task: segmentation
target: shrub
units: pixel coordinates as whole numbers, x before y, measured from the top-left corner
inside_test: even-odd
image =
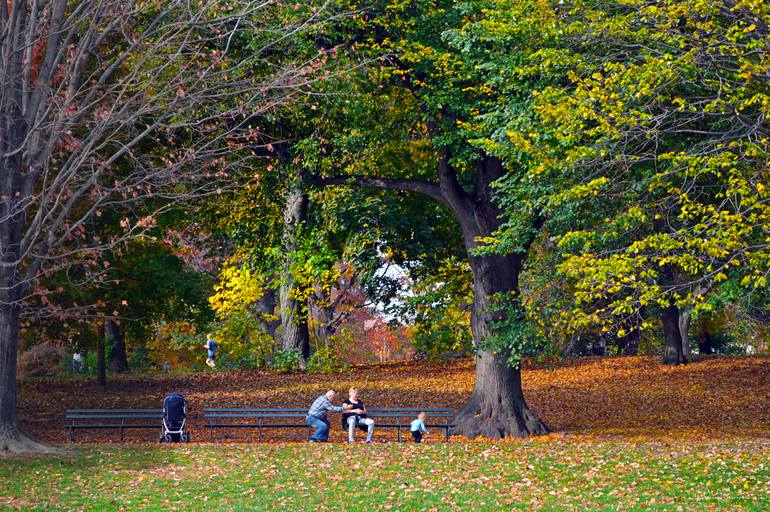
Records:
[[[327,345],[316,350],[309,358],[307,368],[309,372],[324,373],[340,373],[350,369],[350,364],[340,359],[336,354],[331,345]]]
[[[191,367],[194,362],[205,360],[206,354],[204,347],[205,333],[200,333],[195,325],[186,321],[174,321],[166,323],[157,326],[155,336],[146,343],[146,352],[149,363],[158,368],[162,368],[164,362],[169,362],[172,368],[177,369]]]
[[[42,376],[50,376],[55,375],[62,365],[65,354],[63,349],[48,342],[33,346],[25,352],[21,354],[18,361],[17,368],[21,376],[29,377]]]
[[[282,372],[294,372],[299,371],[300,367],[299,363],[300,357],[300,353],[295,350],[276,350],[271,361],[267,364],[271,369]]]
[[[220,344],[220,349],[218,355],[226,353],[238,368],[252,368],[264,366],[273,349],[274,339],[263,330],[262,321],[255,314],[245,313],[234,313],[226,318],[220,320],[215,333],[215,338]]]

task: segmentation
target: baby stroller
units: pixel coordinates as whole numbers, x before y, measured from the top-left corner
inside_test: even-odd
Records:
[[[160,442],[189,442],[189,432],[185,431],[186,423],[186,401],[182,395],[178,393],[171,393],[164,398],[163,405],[163,431],[160,437]]]

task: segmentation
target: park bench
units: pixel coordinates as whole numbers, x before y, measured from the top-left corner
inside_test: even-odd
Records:
[[[428,417],[426,424],[426,429],[443,429],[445,434],[445,440],[450,441],[450,431],[453,426],[450,422],[456,413],[451,409],[439,408],[367,408],[368,415],[374,418],[381,418],[386,422],[376,421],[376,428],[396,428],[398,431],[398,441],[402,442],[402,433],[403,429],[409,430],[411,422],[419,412],[425,412]],[[432,421],[433,419],[444,420],[440,422]]]
[[[206,408],[204,412],[205,428],[209,428],[211,440],[214,441],[214,430],[221,428],[256,428],[262,441],[263,429],[278,428],[305,428],[309,439],[312,429],[306,424],[307,408]],[[376,421],[376,428],[394,428],[398,430],[398,441],[402,442],[402,431],[409,428],[411,422],[419,411],[425,411],[429,418],[428,429],[434,428],[445,429],[445,439],[449,441],[449,435],[452,425],[450,421],[455,413],[450,409],[422,408],[367,408],[369,417],[384,419],[384,422]],[[429,422],[433,418],[443,419],[443,423]]]
[[[66,411],[66,422],[65,428],[69,433],[69,442],[74,442],[76,429],[118,429],[121,442],[124,438],[124,430],[129,429],[148,429],[152,428],[160,430],[163,416],[163,409],[71,409]]]
[[[214,429],[221,428],[257,428],[259,433],[259,441],[262,441],[262,431],[266,428],[303,428],[308,429],[308,438],[310,434],[309,428],[305,420],[307,413],[307,408],[206,408],[204,412],[205,428],[209,429],[212,442],[214,438]]]

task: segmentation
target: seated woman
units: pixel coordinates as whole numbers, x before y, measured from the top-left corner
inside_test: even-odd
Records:
[[[344,401],[342,407],[343,407],[342,422],[343,428],[347,428],[349,436],[349,443],[354,443],[354,431],[357,426],[367,432],[366,443],[372,443],[372,438],[374,427],[374,420],[367,417],[365,405],[358,397],[358,389],[351,387],[349,391],[349,398]]]

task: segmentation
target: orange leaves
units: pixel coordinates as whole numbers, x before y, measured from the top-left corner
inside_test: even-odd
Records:
[[[529,406],[557,433],[530,441],[545,444],[564,439],[584,439],[589,441],[618,436],[634,442],[652,439],[666,442],[671,439],[722,439],[767,436],[770,423],[770,357],[695,357],[691,364],[679,367],[665,367],[654,357],[598,358],[573,358],[549,369],[524,366],[523,385]],[[206,407],[306,407],[322,391],[331,388],[341,392],[354,385],[359,388],[361,397],[369,407],[461,407],[469,396],[474,384],[474,364],[470,359],[447,363],[395,363],[355,366],[345,375],[272,374],[264,371],[206,372],[184,376],[142,376],[116,377],[105,391],[90,380],[20,381],[19,416],[24,428],[36,436],[52,442],[63,442],[61,419],[66,408],[113,407],[159,407],[163,396],[170,391],[180,391],[188,397],[194,440],[208,440],[200,427],[202,410]],[[301,440],[304,432],[269,432],[267,439]],[[332,418],[332,440],[340,441],[343,435],[336,418]],[[103,432],[89,439],[111,440],[113,433]],[[380,439],[394,438],[380,430],[375,436]],[[135,439],[152,442],[145,433],[136,435]],[[248,441],[250,433],[238,434],[237,440]]]

